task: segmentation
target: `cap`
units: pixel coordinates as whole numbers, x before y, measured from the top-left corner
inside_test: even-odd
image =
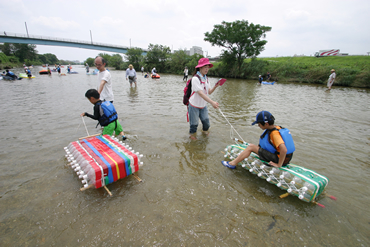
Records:
[[[273,115],[270,112],[266,111],[263,111],[259,112],[256,116],[256,121],[255,121],[251,124],[254,125],[257,123],[265,123],[269,121],[270,120],[274,119]]]
[[[335,73],[335,69],[330,70],[333,72],[334,71]]]

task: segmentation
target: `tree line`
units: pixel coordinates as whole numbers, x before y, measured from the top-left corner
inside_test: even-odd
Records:
[[[5,43],[0,45],[0,69],[7,68],[19,67],[25,64],[28,66],[33,65],[52,64],[50,65],[59,64],[75,64],[74,62],[66,60],[59,60],[56,55],[50,53],[42,54],[38,54],[36,49],[36,45],[30,44]]]
[[[215,64],[215,68],[209,71],[209,75],[239,78],[248,78],[252,72],[253,68],[246,62],[246,58],[252,58],[255,65],[255,58],[263,51],[267,41],[262,39],[266,37],[266,32],[271,31],[271,27],[266,26],[256,25],[245,20],[239,20],[232,22],[224,22],[214,26],[213,32],[206,32],[204,40],[211,43],[212,46],[218,46],[223,48],[219,61]],[[185,50],[179,50],[172,53],[169,47],[158,44],[149,44],[147,53],[143,56],[143,50],[139,48],[130,48],[123,57],[119,54],[112,55],[104,53],[99,53],[107,62],[107,66],[120,70],[125,70],[131,63],[139,72],[142,65],[149,72],[154,66],[159,73],[165,73],[182,74],[186,66],[188,67],[190,74],[197,64],[199,59],[204,56],[198,54],[188,55]],[[16,64],[20,62],[29,65],[64,63],[51,53],[41,55],[37,53],[35,45],[25,44],[6,44],[0,45],[0,49],[10,63]],[[94,58],[89,57],[83,62],[90,66],[94,66]],[[0,64],[4,64],[4,56],[0,56]]]

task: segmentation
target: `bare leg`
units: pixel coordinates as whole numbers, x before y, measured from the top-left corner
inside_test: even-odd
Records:
[[[258,150],[259,148],[258,146],[254,144],[250,144],[243,152],[239,154],[237,158],[230,162],[229,163],[230,165],[235,166],[240,162],[244,160],[245,158],[249,157],[250,153],[253,152],[257,154],[258,154]]]

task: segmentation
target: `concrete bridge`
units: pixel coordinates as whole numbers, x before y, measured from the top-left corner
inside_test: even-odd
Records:
[[[59,38],[43,36],[39,36],[13,33],[9,33],[4,31],[0,31],[0,43],[18,43],[27,44],[46,45],[57,46],[74,47],[78,48],[98,50],[117,53],[126,53],[129,47],[103,43],[74,40]],[[143,49],[143,55],[146,55],[147,49]]]

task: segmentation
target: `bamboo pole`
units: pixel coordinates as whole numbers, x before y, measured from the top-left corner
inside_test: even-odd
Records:
[[[140,182],[142,182],[142,180],[135,174],[131,174]]]
[[[94,184],[90,184],[89,186],[85,188],[85,187],[80,188],[80,191],[84,191],[93,187],[94,187]]]
[[[281,199],[286,197],[290,195],[289,193],[286,193],[279,196],[280,199],[281,197]]]
[[[97,134],[96,134],[84,137],[79,138],[79,140],[80,140],[92,137],[100,135],[100,133],[99,133]]]
[[[104,189],[107,191],[110,196],[112,196],[112,194],[108,188],[104,185]]]

